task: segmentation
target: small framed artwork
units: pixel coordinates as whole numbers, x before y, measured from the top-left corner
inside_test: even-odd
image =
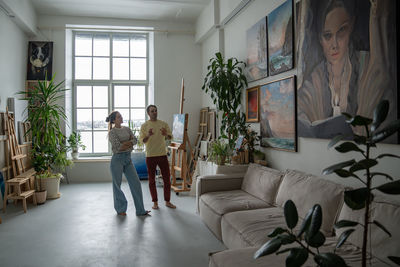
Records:
[[[297,151],[296,101],[296,93],[295,76],[292,76],[271,82],[260,87],[260,116],[261,146],[274,148],[280,150],[295,152]]]
[[[293,42],[293,0],[286,0],[284,3],[272,11],[268,16],[268,55],[269,73],[271,76],[289,70],[293,68]]]
[[[30,41],[28,47],[28,57],[27,76],[27,80],[51,80],[52,76],[53,52],[53,42],[49,42],[41,41],[42,42],[34,41]]]
[[[172,133],[173,137],[172,142],[175,143],[184,143],[185,139],[185,130],[187,127],[188,118],[188,114],[174,114],[173,117],[173,122]]]
[[[259,86],[251,88],[250,88],[246,90],[246,122],[258,122],[259,120]]]

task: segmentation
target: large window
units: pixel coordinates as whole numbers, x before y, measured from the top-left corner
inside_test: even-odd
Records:
[[[74,86],[74,129],[81,132],[82,140],[86,146],[86,150],[79,152],[89,155],[101,155],[110,154],[107,136],[108,126],[105,120],[108,114],[113,110],[118,110],[122,114],[125,125],[139,129],[141,124],[145,121],[145,109],[147,101],[148,77],[148,35],[143,33],[122,33],[74,32],[73,78]]]

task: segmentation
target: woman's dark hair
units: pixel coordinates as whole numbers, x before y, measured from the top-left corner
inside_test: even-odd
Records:
[[[107,116],[106,121],[107,123],[108,121],[108,130],[109,132],[112,128],[112,124],[114,124],[116,117],[117,113],[119,113],[118,111],[114,111],[112,112]]]

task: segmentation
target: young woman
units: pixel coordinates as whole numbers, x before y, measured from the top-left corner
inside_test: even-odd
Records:
[[[137,142],[137,140],[129,128],[121,125],[123,121],[121,114],[117,111],[113,111],[106,119],[109,124],[109,140],[111,144],[113,154],[110,167],[112,175],[113,187],[114,208],[119,215],[125,216],[127,208],[127,201],[124,194],[121,189],[122,174],[124,173],[128,182],[134,202],[137,216],[148,215],[150,211],[144,209],[141,185],[135,168],[131,160],[131,152],[134,146]]]

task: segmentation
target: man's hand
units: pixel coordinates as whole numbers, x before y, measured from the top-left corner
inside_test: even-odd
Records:
[[[173,137],[170,135],[168,135],[168,133],[166,129],[166,127],[165,129],[164,127],[160,129],[162,135],[166,137],[167,139],[171,139]]]
[[[153,129],[151,129],[153,128],[149,129],[148,134],[144,139],[143,137],[143,143],[145,143],[149,140],[150,136],[154,135]]]

